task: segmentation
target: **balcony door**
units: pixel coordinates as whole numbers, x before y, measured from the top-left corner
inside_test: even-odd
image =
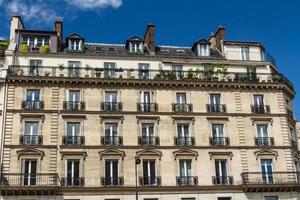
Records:
[[[145,138],[153,137],[154,135],[154,124],[152,123],[142,123],[142,137],[147,137]]]
[[[118,160],[106,160],[105,163],[105,185],[119,185],[118,176],[119,176],[118,173]]]
[[[79,77],[80,75],[80,62],[78,61],[70,61],[68,67],[69,67],[68,70],[68,76],[71,77]]]
[[[210,104],[213,105],[220,105],[221,103],[221,95],[219,94],[210,94]]]
[[[81,182],[79,175],[80,161],[78,160],[67,160],[67,169],[66,173],[67,179],[67,185],[70,186],[78,186],[82,183]]]
[[[139,79],[149,79],[150,72],[149,68],[149,64],[139,64]]]
[[[73,91],[75,90],[71,91],[73,90],[69,91],[69,101],[72,102],[79,102],[80,100],[80,91]]]
[[[104,78],[115,78],[115,72],[116,68],[115,63],[104,63]]]
[[[67,135],[66,144],[71,144],[69,145],[76,144],[81,144],[80,137],[80,122],[68,122],[67,125]]]
[[[143,91],[142,93],[141,91],[141,103],[148,104],[150,104],[152,101],[151,93],[147,91]]]
[[[177,124],[177,134],[178,136],[177,141],[177,145],[192,145],[192,143],[189,131],[189,124]]]
[[[215,164],[216,180],[215,179],[216,183],[217,184],[227,184],[227,161],[225,160],[215,160]]]
[[[263,106],[264,104],[264,96],[262,95],[255,95],[253,96],[254,106]]]
[[[37,75],[41,75],[42,71],[42,61],[40,60],[30,60],[30,64],[29,73],[30,76]]]
[[[212,130],[213,138],[221,138],[225,137],[224,132],[224,125],[222,124],[212,124]]]
[[[272,184],[274,182],[273,178],[272,161],[271,159],[262,159],[261,162],[261,168],[262,178],[262,182],[265,184]]]
[[[256,81],[257,79],[256,68],[254,67],[247,67],[247,73],[249,81]]]
[[[39,122],[25,122],[25,129],[23,139],[23,144],[28,145],[38,145],[39,143]]]
[[[29,89],[31,90],[27,90],[26,101],[31,102],[35,102],[40,101],[40,90],[38,89]]]
[[[156,175],[155,166],[155,160],[143,160],[143,184],[146,185],[152,185],[156,184],[156,180],[155,179]]]
[[[179,169],[180,175],[180,177],[187,177],[191,177],[192,175],[192,161],[190,160],[181,160],[179,161],[179,165],[180,171]],[[185,182],[186,181],[189,179],[187,178],[186,178]]]
[[[258,137],[263,139],[268,138],[268,125],[266,124],[257,124],[257,133]]]
[[[37,183],[37,160],[29,160],[25,159],[23,163],[23,175],[24,173],[23,181],[23,185],[25,186],[36,185]]]
[[[176,103],[179,104],[186,104],[187,102],[186,93],[177,93],[176,96]]]
[[[110,145],[119,145],[119,141],[117,135],[118,137],[118,123],[105,123],[105,138],[104,140],[105,144]]]
[[[180,65],[175,65],[173,66],[172,67],[172,71],[175,75],[176,79],[179,80],[182,78],[182,66]]]

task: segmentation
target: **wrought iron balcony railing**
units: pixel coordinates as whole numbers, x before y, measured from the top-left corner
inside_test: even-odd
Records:
[[[44,108],[44,102],[42,101],[22,101],[22,109],[29,110],[43,110]]]
[[[139,182],[140,186],[160,186],[161,184],[161,177],[155,176],[153,177],[139,177]]]
[[[85,184],[85,178],[83,177],[62,177],[61,180],[61,186],[64,187],[83,187]]]
[[[58,176],[58,174],[54,173],[37,173],[33,174],[17,173],[2,173],[1,177],[0,178],[0,187],[36,187],[38,186],[43,187],[47,187],[60,186],[60,182]]]
[[[155,146],[159,145],[160,141],[159,137],[157,136],[139,136],[138,139],[138,144],[142,146]]]
[[[124,182],[124,181],[123,177],[101,177],[100,181],[102,186],[115,186],[115,187],[119,186],[123,186]]]
[[[214,185],[233,185],[233,177],[231,176],[213,176],[212,179]]]
[[[157,112],[158,109],[156,108],[158,107],[157,103],[137,103],[137,110],[140,112]]]
[[[198,183],[198,177],[196,176],[180,176],[176,177],[176,182],[178,186],[196,186]]]
[[[207,112],[214,113],[225,113],[226,111],[226,105],[224,104],[207,104]]]
[[[109,112],[118,112],[122,111],[122,103],[120,102],[103,102],[102,101],[101,106],[102,111]]]
[[[270,106],[268,105],[251,105],[251,112],[254,113],[262,114],[266,114],[270,113]]]
[[[91,66],[91,68],[87,70],[85,67],[76,68],[76,69],[67,67],[49,66],[40,66],[37,73],[32,74],[32,70],[33,66],[27,66],[13,65],[9,67],[8,72],[8,76],[28,76],[57,77],[80,78],[114,79],[121,79],[119,80],[129,79],[133,80],[134,79],[146,80],[171,81],[199,81],[230,82],[257,83],[261,82],[266,83],[270,82],[273,83],[282,83],[286,84],[293,89],[292,83],[280,73],[240,73],[209,71],[200,71],[195,69],[193,70],[177,72],[165,70],[148,70],[147,76],[141,76],[140,69],[124,68],[118,68],[109,70],[104,68],[99,68]],[[70,73],[70,71],[75,71],[77,75],[73,76],[74,73]]]
[[[178,146],[194,146],[195,144],[195,138],[193,137],[176,137],[174,138],[175,142],[175,145]]]
[[[210,145],[215,146],[228,146],[230,143],[229,137],[210,137]]]
[[[85,136],[63,136],[62,139],[62,144],[65,145],[73,145],[75,146],[80,145],[84,145],[85,143]]]
[[[123,137],[121,136],[102,136],[101,139],[101,144],[105,146],[119,146],[123,145]]]
[[[295,172],[282,171],[278,172],[272,172],[268,173],[258,172],[245,172],[241,174],[243,182],[243,184],[247,185],[248,184],[258,185],[271,184],[283,184],[281,185],[288,184],[300,184],[300,172]]]
[[[79,101],[64,101],[63,108],[64,110],[71,111],[80,111],[85,110],[85,102]]]
[[[182,103],[174,103],[173,105],[172,103],[172,108],[173,112],[192,112],[192,104]]]
[[[25,145],[41,145],[42,143],[42,137],[43,139],[42,135],[21,135],[20,138],[20,144]]]
[[[264,147],[269,146],[274,146],[274,138],[272,137],[257,137],[256,136],[255,141],[256,146],[260,146]]]

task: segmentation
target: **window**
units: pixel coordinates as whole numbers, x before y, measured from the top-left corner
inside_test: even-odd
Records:
[[[142,126],[142,137],[147,137],[149,138],[154,136],[154,124],[152,123],[142,123],[141,128]]]
[[[290,127],[290,139],[293,141],[297,142],[297,135],[294,128]]]
[[[279,199],[278,196],[265,196],[264,199],[267,200],[278,200]]]
[[[173,65],[172,67],[172,71],[175,75],[177,80],[180,80],[182,77],[182,65]]]
[[[139,64],[139,79],[149,79],[150,72],[149,69],[149,64]]]
[[[116,103],[117,101],[117,92],[106,91],[105,94],[105,102]]]
[[[44,38],[40,37],[36,39],[37,41],[37,47],[40,47],[44,45],[49,45],[49,38]]]
[[[151,92],[146,91],[142,91],[141,94],[141,102],[145,104],[148,104],[152,102],[152,97]]]
[[[79,61],[70,61],[68,67],[69,65],[68,72],[68,76],[71,77],[79,77],[80,75],[80,65],[81,65]]]
[[[77,102],[80,101],[80,91],[74,90],[70,90],[69,93],[68,100],[73,102]]]
[[[105,160],[105,185],[119,185],[118,176],[118,160]]]
[[[263,106],[264,104],[264,96],[262,95],[253,95],[253,99],[255,107],[256,106]]]
[[[22,164],[23,164],[22,169],[22,171],[24,175],[23,180],[23,184],[26,186],[32,185],[36,185],[37,173],[37,160],[33,160],[25,159]]]
[[[223,128],[224,130],[224,125],[222,124],[212,124],[212,130],[213,138],[217,138],[224,137],[224,133]]]
[[[34,41],[35,41],[34,37],[30,37],[26,36],[27,37],[23,37],[22,43],[25,44],[26,44],[30,47],[34,47]]]
[[[143,46],[142,42],[130,42],[129,45],[129,51],[132,52],[136,52],[134,53],[141,52],[143,51]]]
[[[180,160],[179,163],[180,173],[180,177],[188,177],[192,176],[192,161],[190,160]]]
[[[22,41],[23,44],[27,44],[29,47],[34,48],[38,48],[44,45],[49,45],[49,39],[50,41],[49,37],[36,37],[24,36],[22,40]]]
[[[207,44],[198,44],[197,49],[198,47],[198,56],[209,56],[210,54],[209,49],[209,45]]]
[[[262,178],[262,182],[265,184],[272,184],[273,182],[272,161],[271,159],[262,159],[261,162],[261,168]]]
[[[181,138],[189,137],[189,124],[178,124],[177,127],[178,137]]]
[[[27,90],[26,101],[28,101],[35,102],[40,101],[40,90],[38,89],[29,89]]]
[[[77,186],[81,185],[81,180],[79,176],[80,161],[78,160],[67,160],[67,168],[66,175],[67,179],[66,179],[64,184],[70,186]]]
[[[187,103],[186,94],[187,93],[176,93],[176,103],[179,104],[186,104]]]
[[[225,160],[215,160],[215,171],[216,173],[215,184],[219,185],[220,184],[228,184],[227,171],[227,161]]]
[[[116,67],[115,63],[104,63],[104,78],[115,78],[115,73]]]
[[[219,94],[210,94],[210,104],[213,105],[220,105],[221,103],[221,95]]]
[[[67,125],[67,136],[73,137],[80,136],[80,122],[68,122]]]
[[[82,50],[82,40],[76,39],[70,39],[70,45],[69,49],[74,51],[78,51]]]
[[[241,47],[241,54],[242,60],[246,60],[246,61],[250,60],[249,49],[249,47]]]
[[[268,125],[266,124],[257,124],[257,136],[260,138],[267,138],[268,136]]]
[[[156,177],[155,164],[155,160],[143,160],[143,185],[153,185],[157,184]]]
[[[42,61],[40,60],[30,60],[30,64],[29,73],[30,76],[37,75],[41,75],[42,71]]]
[[[105,131],[104,142],[103,140],[104,145],[120,145],[121,143],[121,142],[118,136],[118,123],[105,123]]]
[[[39,122],[25,122],[25,130],[24,135],[38,135],[39,133]]]

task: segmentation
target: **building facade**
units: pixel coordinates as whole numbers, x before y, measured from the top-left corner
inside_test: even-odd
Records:
[[[3,200],[20,199],[124,200],[136,198],[142,200],[231,200],[253,200],[299,199],[300,180],[299,171],[299,157],[293,107],[294,90],[292,85],[278,70],[275,62],[266,52],[263,46],[257,42],[231,41],[225,39],[225,29],[221,26],[207,39],[200,39],[189,47],[162,46],[155,44],[155,26],[151,24],[147,26],[144,37],[133,36],[123,44],[88,43],[81,35],[75,33],[63,37],[63,22],[55,21],[54,31],[26,29],[20,17],[12,17],[11,24],[10,45],[5,55],[6,80],[4,126],[4,133],[0,189]]]

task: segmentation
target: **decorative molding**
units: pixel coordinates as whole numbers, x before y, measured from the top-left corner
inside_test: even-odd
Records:
[[[117,149],[109,148],[111,149],[108,149],[101,151],[98,152],[100,159],[101,160],[102,160],[104,156],[120,156],[122,159],[123,161],[125,156],[126,156],[125,152]]]
[[[256,160],[258,160],[259,157],[268,156],[275,157],[276,161],[277,160],[278,154],[278,152],[271,149],[260,149],[262,150],[255,151],[254,154],[256,156]]]
[[[24,119],[25,118],[33,118],[38,119],[43,122],[44,122],[45,118],[45,115],[44,114],[30,113],[31,114],[27,113],[25,114],[20,114],[20,121],[21,123]]]
[[[136,116],[137,120],[137,124],[139,124],[141,120],[150,120],[157,121],[157,123],[158,125],[160,121],[160,117],[158,116]]]
[[[136,156],[137,154],[136,158],[140,158],[142,156],[155,156],[159,157],[159,160],[161,160],[162,154],[162,152],[154,149],[151,149],[147,148],[149,149],[144,149],[136,152]]]
[[[188,149],[181,149],[173,152],[174,158],[176,161],[177,157],[182,156],[190,156],[195,157],[195,160],[197,160],[198,155],[199,155],[197,151],[192,150]]]
[[[45,155],[44,151],[39,150],[34,148],[27,148],[25,149],[24,149],[16,151],[18,157],[18,161],[19,160],[21,156],[37,156],[41,157],[41,159],[42,161]]]
[[[79,152],[71,151],[62,151],[64,152],[60,152],[61,156],[61,160],[62,160],[67,156],[79,156],[83,157],[83,160],[86,160],[87,154],[87,152],[83,151]]]
[[[253,126],[255,123],[256,122],[269,122],[272,126],[273,124],[273,119],[271,118],[262,118],[254,117],[256,118],[251,118],[252,124]]]
[[[208,152],[210,159],[211,160],[217,157],[221,157],[228,158],[231,160],[232,160],[233,154],[232,152]]]
[[[100,117],[100,123],[102,124],[104,120],[108,120],[111,119],[116,120],[120,120],[121,121],[121,125],[122,123],[123,125],[124,117],[123,115],[116,115],[110,114],[112,115],[102,115],[98,116]]]
[[[191,121],[194,126],[195,121],[195,117],[193,116],[171,116],[172,120],[173,120],[173,124],[175,124],[175,121],[183,120],[187,121]]]
[[[72,118],[75,119],[73,118],[79,119],[83,119],[83,120],[87,119],[86,115],[80,114],[64,114],[60,115],[63,116],[61,117],[65,119],[66,118]]]

